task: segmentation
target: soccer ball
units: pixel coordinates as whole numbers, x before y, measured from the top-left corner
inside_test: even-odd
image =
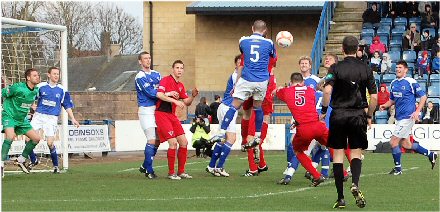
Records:
[[[293,41],[293,37],[291,33],[287,31],[281,31],[277,34],[276,39],[276,43],[280,46],[284,48],[289,47],[292,43]]]

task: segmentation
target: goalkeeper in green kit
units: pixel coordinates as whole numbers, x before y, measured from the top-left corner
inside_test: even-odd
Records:
[[[26,82],[20,82],[12,84],[12,85],[2,89],[3,104],[2,119],[3,130],[5,134],[5,137],[2,145],[1,154],[1,171],[3,177],[4,167],[4,162],[6,159],[13,140],[16,135],[25,135],[30,138],[30,142],[27,142],[22,154],[15,160],[15,164],[19,166],[23,172],[28,174],[29,172],[25,165],[26,159],[38,143],[40,140],[40,136],[32,127],[26,117],[30,110],[31,105],[33,104],[38,94],[38,89],[36,86],[40,81],[39,72],[35,69],[31,68],[26,70],[25,73]]]

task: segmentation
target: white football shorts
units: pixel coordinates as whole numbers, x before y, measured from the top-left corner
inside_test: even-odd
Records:
[[[35,113],[30,123],[33,128],[33,129],[37,131],[42,129],[44,131],[44,135],[50,137],[54,137],[58,129],[58,116],[45,114],[44,114],[36,112]]]
[[[154,112],[155,112],[155,106],[152,106],[148,107],[139,107],[138,112],[139,119],[141,127],[148,140],[154,140],[156,137],[155,129],[157,126],[156,124]]]
[[[217,115],[219,122],[218,127],[220,131],[221,128],[221,124],[225,115],[229,109],[230,107],[222,103],[223,104],[220,104],[217,111]],[[236,133],[236,120],[238,112],[236,112],[230,124],[226,130],[226,132],[235,133]]]
[[[403,119],[401,120],[396,120],[395,128],[393,132],[393,135],[399,138],[408,138],[411,133],[412,129],[413,125],[414,127],[415,121],[412,119]]]
[[[268,84],[268,80],[261,82],[250,82],[240,77],[236,83],[234,90],[233,97],[236,98],[240,99],[244,101],[251,97],[252,96],[254,100],[260,101],[264,100],[266,93]]]

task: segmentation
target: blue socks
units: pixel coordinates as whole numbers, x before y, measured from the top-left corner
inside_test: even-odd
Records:
[[[397,147],[392,148],[392,153],[394,161],[396,171],[401,171],[401,150],[399,146],[395,146]]]
[[[292,144],[290,141],[286,147],[287,158],[287,162],[290,162],[292,159],[292,157],[296,156],[293,150]]]
[[[148,144],[147,142],[144,152],[145,158],[142,166],[146,169],[147,173],[154,173],[153,166],[153,160],[154,156],[157,151],[157,148],[152,144]]]
[[[330,156],[329,150],[327,148],[326,150],[322,150],[323,153],[321,159],[321,174],[326,177],[330,176],[329,175]]]
[[[50,156],[52,160],[53,164],[53,166],[57,166],[58,168],[58,159],[57,155],[56,148],[54,145],[52,150],[51,148],[50,151]]]
[[[222,148],[219,161],[217,165],[217,168],[223,168],[225,162],[227,157],[229,154],[231,150],[232,144],[227,141],[227,142],[224,143]]]
[[[229,126],[237,111],[233,106],[230,106],[228,111],[226,113],[221,124],[221,128],[222,130],[226,130]],[[261,131],[261,125],[260,127],[260,133]]]
[[[31,163],[35,164],[37,160],[37,157],[33,150],[32,150],[30,154],[29,153],[29,157],[31,161]]]
[[[209,165],[209,167],[214,168],[216,167],[216,163],[218,158],[219,158],[222,151],[223,145],[221,142],[217,142],[215,145],[214,149],[212,153],[211,159]]]
[[[428,157],[430,155],[430,151],[419,145],[419,143],[415,141],[412,146],[412,149],[416,151],[418,153]]]
[[[255,127],[256,135],[260,136],[256,133],[260,133],[261,135],[262,124],[263,126],[263,120],[264,116],[263,111],[261,107],[257,108],[254,108],[255,114],[255,125],[256,129]]]

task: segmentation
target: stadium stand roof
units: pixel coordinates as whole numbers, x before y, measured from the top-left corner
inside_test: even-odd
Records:
[[[186,14],[211,15],[234,15],[257,14],[309,14],[320,13],[325,2],[326,1],[197,1],[190,4],[186,7]]]
[[[95,87],[97,91],[131,91],[135,90],[134,83],[134,78],[137,73],[139,66],[137,59],[137,55],[122,55],[120,56],[116,56],[108,60],[106,56],[94,56],[90,57],[68,58],[69,89],[71,91],[84,91],[89,88]]]

